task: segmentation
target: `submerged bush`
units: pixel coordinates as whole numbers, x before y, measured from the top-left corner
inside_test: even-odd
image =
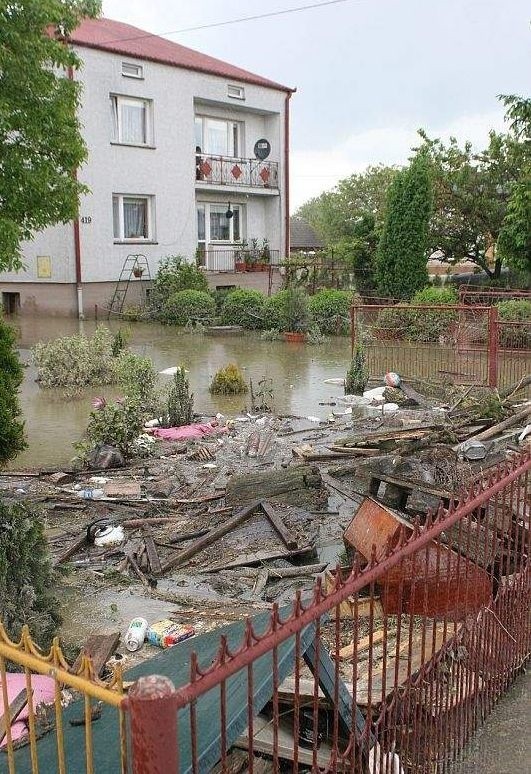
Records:
[[[281,331],[286,330],[285,309],[285,301],[288,290],[282,290],[271,296],[265,298],[263,310],[263,326],[265,330],[276,330]]]
[[[18,641],[23,624],[27,624],[35,641],[45,649],[49,646],[58,626],[62,622],[59,613],[59,602],[53,593],[57,580],[49,558],[41,514],[32,507],[22,503],[7,503],[0,500],[0,618],[7,631],[9,637]]]
[[[264,309],[265,297],[259,290],[235,289],[226,297],[221,310],[221,321],[223,325],[239,325],[247,329],[259,329],[263,327],[264,321]]]
[[[49,342],[39,342],[32,348],[32,357],[37,368],[39,384],[43,388],[62,388],[78,392],[88,386],[99,386],[113,383],[115,377],[113,351],[114,339],[110,330],[104,326],[99,326],[91,337],[79,334],[55,339]]]
[[[166,323],[181,326],[186,326],[190,321],[194,322],[198,321],[204,324],[212,324],[216,313],[216,305],[214,299],[209,293],[199,290],[184,290],[175,293],[167,300],[162,311],[161,320]]]
[[[115,365],[116,383],[127,397],[138,399],[145,408],[153,408],[155,400],[155,388],[157,380],[157,373],[150,358],[141,356],[125,350],[116,359]]]
[[[362,394],[366,387],[369,379],[369,373],[366,360],[366,353],[364,344],[359,330],[358,332],[355,351],[349,368],[346,374],[345,383],[345,394]]]
[[[107,403],[104,399],[100,400],[98,407],[91,412],[84,440],[74,446],[83,455],[95,447],[106,444],[116,447],[126,456],[130,455],[133,443],[141,433],[148,415],[145,409],[137,398],[124,397],[123,399]]]
[[[209,389],[212,394],[240,394],[248,392],[248,387],[241,371],[236,364],[228,364],[227,366],[218,370],[215,375],[210,385]]]
[[[208,291],[208,282],[204,273],[194,264],[187,262],[183,256],[167,256],[161,263],[153,283],[149,301],[152,312],[155,316],[164,319],[164,308],[169,299],[178,292],[188,290]]]
[[[350,292],[346,291],[327,289],[329,290],[321,290],[309,299],[309,308],[313,321],[318,327],[321,333],[328,334],[332,334],[339,333],[344,335],[349,333],[350,328],[350,308],[352,296]]]

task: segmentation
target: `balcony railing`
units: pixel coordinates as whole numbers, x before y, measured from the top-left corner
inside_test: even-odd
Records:
[[[216,155],[196,153],[196,181],[217,185],[225,185],[260,188],[265,189],[278,189],[278,163],[271,161],[261,161],[256,159],[227,157]]]
[[[239,272],[268,271],[270,266],[278,266],[280,262],[280,250],[268,250],[269,258],[260,250],[256,250],[235,246],[233,247],[214,249],[210,248],[200,252],[198,256],[198,263],[208,271],[221,272]]]

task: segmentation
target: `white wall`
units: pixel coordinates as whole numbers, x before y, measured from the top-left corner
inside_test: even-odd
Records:
[[[196,248],[196,214],[194,112],[221,115],[245,121],[245,154],[251,157],[255,140],[265,136],[273,145],[270,160],[279,162],[279,185],[282,191],[284,183],[284,92],[244,83],[245,103],[227,98],[227,79],[86,48],[77,48],[85,66],[75,77],[84,84],[80,117],[89,152],[88,162],[79,172],[79,179],[90,187],[91,193],[83,198],[80,209],[80,218],[90,218],[90,223],[80,223],[80,233],[83,282],[116,281],[127,254],[140,252],[147,255],[153,274],[163,256],[179,253],[194,258]],[[73,224],[47,229],[22,247],[28,272],[17,274],[0,274],[0,281],[37,281],[36,260],[37,255],[51,255],[52,262],[52,282],[70,283],[75,281]],[[111,93],[153,99],[154,117],[154,148],[111,145],[112,127],[109,97]],[[156,225],[155,244],[113,244],[112,193],[155,195],[156,209]],[[268,197],[247,191],[230,194],[212,189],[207,196],[213,201],[244,201],[247,209],[247,232],[250,237],[269,237],[272,248],[280,249],[284,242],[283,196]],[[121,61],[136,62],[144,68],[144,80],[122,77]],[[197,198],[204,199],[205,191],[199,191]]]

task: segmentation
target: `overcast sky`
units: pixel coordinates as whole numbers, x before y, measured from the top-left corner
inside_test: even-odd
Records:
[[[333,186],[338,180],[377,162],[400,163],[406,161],[418,127],[425,127],[432,136],[455,136],[484,144],[490,128],[503,128],[503,110],[495,96],[501,93],[531,94],[530,7],[529,0],[352,0],[280,16],[196,31],[167,34],[171,31],[310,4],[317,0],[128,0],[103,0],[103,15],[137,26],[298,89],[292,99],[291,148],[291,206],[293,211],[306,200]]]

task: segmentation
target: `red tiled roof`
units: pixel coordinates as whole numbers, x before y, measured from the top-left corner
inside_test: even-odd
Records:
[[[292,89],[225,62],[127,24],[105,18],[84,20],[76,30],[72,32],[69,39],[72,44],[98,49],[182,68],[206,73],[283,91],[294,91]]]

